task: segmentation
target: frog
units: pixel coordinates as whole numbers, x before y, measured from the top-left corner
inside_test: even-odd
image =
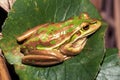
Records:
[[[33,28],[28,30],[21,35],[17,37],[17,41],[20,42],[21,42],[20,47],[20,52],[25,55],[22,58],[22,63],[25,64],[29,65],[46,66],[50,66],[60,64],[69,59],[79,54],[84,49],[86,42],[87,44],[88,36],[89,36],[95,33],[101,26],[101,21],[97,19],[93,18],[92,18],[87,14],[89,13],[82,13],[78,16],[75,16],[67,20],[54,23],[49,23],[41,24]]]

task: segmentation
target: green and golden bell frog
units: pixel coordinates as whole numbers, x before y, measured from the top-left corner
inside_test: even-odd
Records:
[[[92,34],[97,31],[100,27],[101,26],[101,22],[99,20],[90,18],[87,13],[82,13],[80,16],[69,19],[63,22],[53,23],[48,23],[40,25],[37,26],[27,31],[22,35],[16,38],[18,42],[23,42],[21,45],[20,49],[21,51],[24,55],[22,58],[22,62],[25,64],[36,65],[46,66],[53,65],[60,63],[78,54],[79,54],[84,47],[86,43],[87,39],[87,35],[88,36]]]

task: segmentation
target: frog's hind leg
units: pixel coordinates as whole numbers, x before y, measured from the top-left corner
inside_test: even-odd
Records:
[[[87,39],[85,38],[81,38],[83,39],[80,39],[73,43],[68,43],[62,46],[61,47],[60,49],[61,53],[65,54],[63,55],[73,56],[79,54],[84,47],[86,43]]]
[[[57,50],[34,50],[29,53],[31,54],[26,55],[23,57],[22,58],[22,63],[27,64],[35,65],[44,66],[54,65],[60,63],[64,61],[65,57],[63,54],[59,53],[59,51]]]

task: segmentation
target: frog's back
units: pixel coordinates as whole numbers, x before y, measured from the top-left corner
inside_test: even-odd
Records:
[[[51,47],[56,45],[64,41],[64,40],[68,40],[65,38],[69,38],[72,34],[74,30],[73,29],[74,25],[72,24],[66,25],[68,26],[63,25],[63,23],[54,23],[56,24],[51,24],[48,26],[41,27],[37,32],[30,37],[31,38],[27,40],[25,44],[27,46],[33,46],[31,47],[40,46]]]

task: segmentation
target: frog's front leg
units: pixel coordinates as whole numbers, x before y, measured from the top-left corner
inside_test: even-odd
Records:
[[[63,62],[66,58],[66,56],[65,56],[59,52],[59,51],[55,49],[56,50],[32,50],[31,49],[30,54],[25,55],[22,59],[22,62],[26,64],[36,65],[45,66],[57,64]]]
[[[83,38],[78,40],[75,42],[71,42],[66,44],[62,46],[61,46],[60,50],[62,54],[70,56],[73,56],[79,54],[84,47],[86,43],[87,39],[88,38]]]

